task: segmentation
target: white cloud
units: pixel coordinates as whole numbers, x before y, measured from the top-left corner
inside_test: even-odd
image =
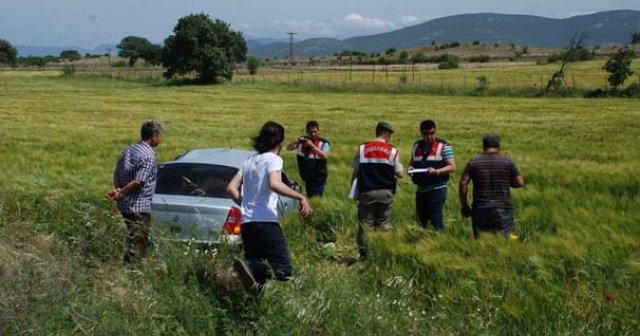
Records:
[[[273,22],[277,26],[281,27],[288,32],[295,32],[303,36],[316,36],[329,35],[333,33],[333,30],[326,24],[324,22],[311,20],[277,20]]]
[[[570,11],[567,13],[559,13],[555,15],[555,17],[560,19],[569,18],[573,17],[578,16],[593,14],[595,12],[589,11]]]
[[[368,18],[356,13],[350,13],[343,18],[343,24],[354,28],[367,29],[378,29],[391,28],[395,25],[391,22],[383,19],[375,18]]]
[[[360,14],[352,12],[341,18],[334,18],[326,20],[295,20],[291,19],[283,20],[276,20],[272,21],[272,25],[266,29],[271,31],[294,32],[300,34],[296,37],[304,40],[304,38],[325,36],[330,37],[337,37],[341,38],[366,34],[372,34],[384,32],[392,30],[396,28],[397,24],[391,21],[373,17],[365,17]],[[261,35],[256,31],[251,31],[251,35]],[[253,30],[259,30],[254,24]]]
[[[419,19],[417,17],[413,16],[401,16],[398,21],[401,25],[406,26],[417,24],[419,21]]]

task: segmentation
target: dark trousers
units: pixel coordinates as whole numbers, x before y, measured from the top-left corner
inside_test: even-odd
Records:
[[[472,210],[472,225],[474,238],[478,239],[480,231],[490,231],[494,233],[501,232],[506,239],[509,239],[512,231],[514,217],[512,208],[474,208]]]
[[[149,213],[136,213],[130,214],[122,213],[128,230],[126,249],[124,256],[124,262],[127,264],[138,260],[146,255],[146,250],[150,243],[149,236],[151,216]]]
[[[292,276],[292,267],[290,262],[288,250],[282,230],[278,223],[268,222],[252,222],[243,224],[241,228],[245,258],[249,266],[256,281],[260,283],[265,283],[267,279],[274,278],[281,281],[286,281]]]
[[[443,217],[443,211],[447,196],[447,187],[424,192],[416,192],[415,202],[416,206],[416,214],[421,225],[426,228],[430,221],[436,230],[441,230],[444,228]]]
[[[312,183],[306,182],[305,185],[307,195],[309,198],[314,197],[322,197],[324,193],[325,185],[325,183]]]
[[[391,230],[390,218],[391,218],[394,195],[392,191],[387,189],[379,189],[360,193],[359,197],[358,212],[358,218],[359,222],[356,240],[358,245],[359,253],[362,258],[368,258],[369,252],[365,230],[365,225],[370,226],[377,230],[387,231]]]

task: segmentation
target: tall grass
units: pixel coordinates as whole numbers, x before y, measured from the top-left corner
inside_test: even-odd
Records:
[[[536,98],[427,96],[409,93],[311,91],[306,87],[286,91],[278,86],[151,86],[145,83],[81,76],[62,79],[41,75],[3,73],[0,79],[0,279],[0,334],[145,334],[242,334],[275,335],[344,334],[497,334],[506,335],[571,334],[637,335],[640,310],[639,179],[638,175],[640,111],[635,101],[613,99],[599,100]],[[289,141],[300,135],[308,118],[319,120],[323,134],[333,142],[326,199],[313,200],[314,216],[304,223],[294,216],[283,222],[297,278],[287,283],[270,282],[261,301],[249,299],[230,273],[231,258],[241,253],[232,247],[206,251],[168,241],[162,232],[154,232],[154,247],[145,261],[129,269],[121,266],[125,229],[102,195],[109,186],[111,173],[120,149],[136,139],[141,122],[151,117],[166,122],[166,142],[158,148],[159,161],[169,160],[185,149],[204,147],[249,148],[249,138],[266,119],[284,123]],[[372,260],[354,264],[356,219],[355,204],[346,198],[352,156],[358,143],[370,139],[377,120],[388,120],[398,130],[393,139],[405,163],[421,119],[435,118],[439,134],[453,144],[459,170],[452,179],[445,209],[445,232],[420,229],[414,220],[413,187],[408,180],[401,181],[394,206],[392,233],[369,232]],[[480,137],[491,130],[503,136],[504,151],[515,159],[529,185],[514,192],[516,231],[524,240],[510,244],[489,234],[474,242],[468,221],[460,217],[455,186],[465,162],[480,151]],[[294,153],[282,153],[290,176],[296,177]]]

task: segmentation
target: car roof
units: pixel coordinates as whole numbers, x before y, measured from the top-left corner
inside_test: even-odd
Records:
[[[212,164],[234,167],[239,169],[243,164],[245,160],[256,153],[255,151],[242,150],[238,149],[218,148],[207,148],[205,149],[196,149],[190,150],[179,156],[173,161],[166,163],[189,163]]]

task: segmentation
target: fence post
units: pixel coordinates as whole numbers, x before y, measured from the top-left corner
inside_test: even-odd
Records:
[[[412,84],[415,84],[415,63],[413,63],[412,70]]]

